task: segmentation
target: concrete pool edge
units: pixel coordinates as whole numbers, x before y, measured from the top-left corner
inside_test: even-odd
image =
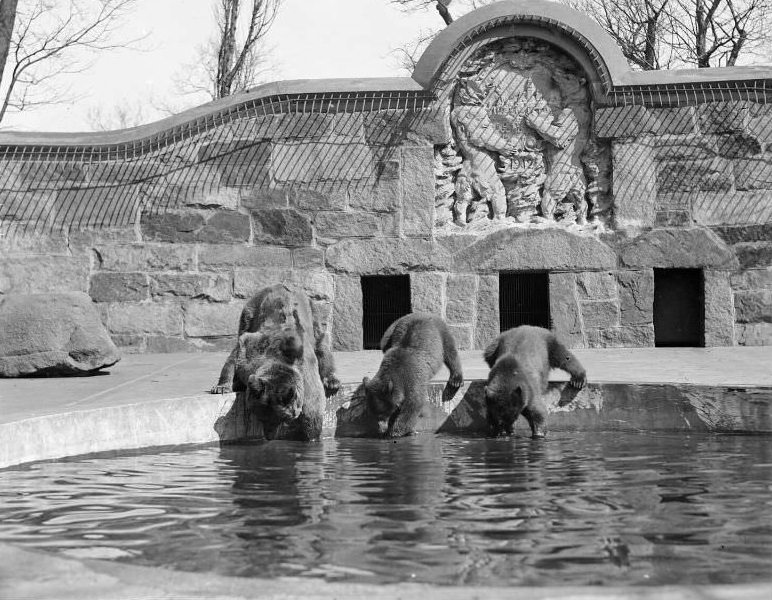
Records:
[[[226,599],[256,598],[289,600],[293,599],[368,598],[374,600],[395,598],[429,600],[438,599],[449,600],[475,598],[502,599],[516,596],[539,600],[568,597],[579,600],[601,599],[728,600],[765,600],[772,595],[772,583],[637,587],[575,586],[557,587],[516,587],[452,586],[405,583],[385,585],[329,582],[304,578],[241,578],[170,570],[95,559],[75,559],[43,551],[23,549],[13,545],[0,543],[0,592],[3,598],[35,600],[47,598],[89,600],[181,598],[215,598]]]
[[[0,469],[28,463],[107,451],[133,450],[149,447],[238,441],[247,437],[243,415],[235,394],[215,395],[202,393],[191,395],[56,412],[0,423]],[[592,383],[578,393],[567,387],[565,382],[552,382],[545,398],[550,412],[548,424],[551,431],[593,430],[717,432],[726,433],[772,433],[772,386],[721,386],[667,383]],[[429,389],[429,402],[418,424],[419,433],[440,432],[462,434],[480,434],[485,432],[485,418],[482,397],[482,381],[467,381],[451,400],[443,401],[444,384],[432,383]],[[363,412],[362,399],[357,384],[345,384],[340,392],[329,400],[325,418],[325,436],[356,437],[368,435],[370,424]],[[527,435],[524,419],[519,419],[516,435]]]

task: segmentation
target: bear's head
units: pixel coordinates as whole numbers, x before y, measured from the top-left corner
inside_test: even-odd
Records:
[[[384,380],[377,377],[371,378],[365,377],[363,380],[363,387],[366,405],[368,412],[376,418],[378,427],[379,434],[383,436],[387,434],[391,423],[398,412],[402,402],[402,395],[395,392],[394,382],[390,379]]]
[[[486,407],[489,421],[495,429],[497,424],[502,429],[508,429],[517,418],[528,403],[528,384],[516,359],[512,357],[501,357],[491,368],[484,390]]]
[[[304,380],[301,370],[302,345],[295,336],[282,337],[278,338],[260,333],[243,333],[239,340],[239,355],[237,360],[234,390],[245,391],[248,406],[253,407],[259,419],[264,425],[266,437],[271,438],[281,424],[297,419],[302,414],[304,394]],[[273,352],[277,348],[280,353]],[[237,389],[236,382],[240,384]]]

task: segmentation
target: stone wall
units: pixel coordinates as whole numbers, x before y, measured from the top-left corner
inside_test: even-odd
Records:
[[[284,281],[308,291],[316,315],[339,351],[362,348],[362,275],[410,274],[412,309],[430,311],[447,319],[461,349],[483,348],[499,332],[499,272],[536,271],[549,273],[550,309],[555,330],[574,347],[653,346],[654,269],[697,268],[705,275],[705,345],[759,345],[772,343],[772,98],[728,100],[690,75],[694,94],[667,93],[674,76],[661,74],[664,84],[615,85],[615,73],[592,72],[604,58],[578,56],[575,41],[567,40],[561,51],[571,52],[588,76],[587,89],[594,101],[586,119],[605,162],[603,181],[611,207],[602,228],[529,222],[478,230],[436,226],[435,190],[451,193],[449,175],[434,159],[453,141],[447,80],[423,87],[410,79],[275,84],[135,131],[87,136],[0,133],[0,294],[78,290],[90,293],[116,343],[128,351],[157,352],[229,349],[244,300],[265,285]],[[464,47],[476,53],[484,42],[516,31],[497,16],[497,23]],[[459,40],[473,40],[477,31],[465,16],[447,30]],[[527,32],[552,27],[568,40],[571,19],[557,25],[536,15]],[[466,57],[445,59],[430,48],[427,53],[445,75]],[[720,88],[742,94],[749,87],[739,76]],[[752,85],[772,89],[772,72]]]

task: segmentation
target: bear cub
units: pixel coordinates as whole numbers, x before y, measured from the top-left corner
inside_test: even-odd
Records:
[[[244,392],[247,407],[254,412],[262,424],[265,437],[271,440],[279,436],[292,439],[317,440],[321,433],[325,398],[339,391],[340,383],[335,375],[335,367],[327,336],[314,327],[309,300],[305,294],[293,291],[280,284],[262,289],[246,303],[239,320],[237,344],[224,364],[217,384],[211,389],[211,393]]]
[[[363,383],[366,405],[369,412],[377,417],[379,434],[384,437],[399,437],[412,434],[427,397],[427,384],[444,363],[450,371],[448,386],[457,389],[463,382],[462,368],[454,340],[445,322],[436,316],[426,313],[416,312],[402,317],[393,323],[383,335],[380,345],[384,355],[377,374],[371,379],[365,377]]]
[[[485,390],[485,397],[489,434],[495,437],[503,433],[512,434],[515,421],[519,415],[525,416],[530,426],[533,438],[545,437],[547,411],[541,396],[547,391],[550,368],[559,368],[571,374],[570,385],[578,390],[585,386],[586,371],[579,361],[557,338],[553,332],[543,328],[531,326],[520,326],[504,332],[484,350],[484,358],[490,368]]]

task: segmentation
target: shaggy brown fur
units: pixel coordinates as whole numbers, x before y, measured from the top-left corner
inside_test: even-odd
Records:
[[[453,338],[445,322],[436,316],[426,313],[412,313],[397,320],[386,331],[381,341],[381,346],[384,356],[378,372],[372,379],[364,378],[363,383],[368,410],[377,418],[379,433],[386,437],[398,437],[408,435],[414,432],[415,425],[427,397],[427,384],[444,362],[450,371],[449,387],[459,388],[463,381],[461,365]]]
[[[571,375],[570,386],[580,389],[586,384],[586,372],[580,362],[549,330],[531,326],[521,326],[504,332],[484,350],[484,358],[491,369],[485,389],[487,416],[491,435],[512,434],[514,422],[521,413],[528,421],[534,438],[546,435],[545,425],[547,412],[541,396],[547,391],[550,368],[558,368],[566,371]]]
[[[232,390],[246,394],[247,405],[254,409],[263,426],[265,436],[269,439],[279,436],[287,438],[311,440],[320,437],[326,396],[332,395],[339,389],[340,383],[334,373],[334,363],[325,334],[315,338],[309,300],[304,294],[294,292],[282,284],[263,289],[247,302],[240,316],[238,334],[238,342],[222,369],[218,383],[212,388],[211,393],[224,393]]]

